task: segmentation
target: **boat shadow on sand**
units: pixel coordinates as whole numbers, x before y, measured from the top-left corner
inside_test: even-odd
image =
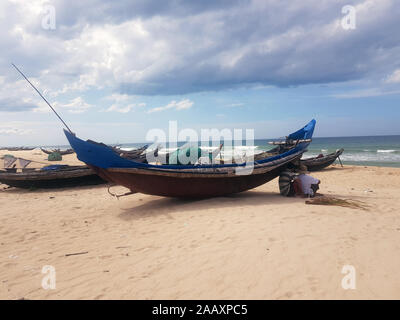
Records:
[[[209,208],[218,209],[241,208],[251,209],[251,207],[264,205],[265,206],[278,204],[283,205],[295,202],[304,202],[304,199],[282,197],[279,193],[259,191],[247,191],[241,193],[220,197],[200,199],[161,198],[153,196],[144,203],[143,204],[126,208],[122,208],[123,212],[118,215],[118,217],[124,220],[132,220],[143,219],[160,215],[166,216],[172,219],[171,213],[179,213],[186,214],[191,211],[201,211],[211,209]]]

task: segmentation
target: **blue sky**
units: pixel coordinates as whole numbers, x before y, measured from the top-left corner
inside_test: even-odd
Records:
[[[96,0],[80,2],[34,0],[29,2],[4,0],[0,7],[0,145],[66,144],[60,123],[36,94],[12,67],[11,61],[18,65],[55,107],[78,136],[107,142],[143,142],[148,130],[154,128],[167,129],[169,120],[177,120],[179,128],[254,128],[256,138],[281,137],[303,125],[313,118],[318,120],[315,136],[383,135],[400,134],[400,32],[400,3],[394,0],[326,1],[309,0],[303,1],[250,0],[226,1],[121,1],[115,2]],[[355,29],[344,30],[342,23],[344,5],[352,5],[355,10]],[[54,17],[54,28],[48,26]]]

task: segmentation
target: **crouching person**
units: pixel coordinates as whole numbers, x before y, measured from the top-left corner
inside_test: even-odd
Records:
[[[297,191],[296,194],[302,195],[306,197],[314,197],[316,193],[316,192],[319,188],[320,182],[320,180],[313,177],[307,174],[307,167],[303,165],[300,165],[300,168],[296,171],[298,172],[298,176],[296,178],[294,189]],[[301,194],[300,192],[299,188],[300,190],[301,188]]]
[[[303,165],[296,164],[296,168],[292,168],[281,173],[279,179],[279,183],[280,195],[289,197],[292,196],[311,197],[315,196],[316,192],[319,188],[320,180],[313,177],[307,174],[307,167]]]

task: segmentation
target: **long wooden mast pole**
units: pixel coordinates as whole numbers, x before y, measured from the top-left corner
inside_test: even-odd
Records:
[[[12,65],[25,79],[34,89],[47,104],[49,106],[59,119],[61,121],[71,134],[73,134],[73,133],[68,126],[59,115],[46,99],[38,90],[29,80],[22,72],[23,71],[20,71],[16,65],[12,63]]]

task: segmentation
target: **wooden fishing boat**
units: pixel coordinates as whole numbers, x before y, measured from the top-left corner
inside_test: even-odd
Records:
[[[319,156],[303,159],[300,160],[300,164],[307,166],[308,171],[317,171],[321,170],[335,162],[336,158],[340,160],[339,156],[343,153],[344,149],[342,148],[333,153],[328,154],[324,156]],[[256,161],[263,158],[284,152],[291,149],[296,146],[296,141],[291,141],[289,142],[287,141],[283,143],[272,143],[275,144],[279,144],[279,146],[267,151],[254,155],[254,160]]]
[[[57,149],[53,149],[47,150],[49,149],[40,148],[42,152],[47,153],[45,154],[50,154],[56,152],[60,154],[61,155],[66,155],[74,153],[74,150],[72,149],[63,150]]]
[[[263,184],[277,177],[286,167],[290,163],[299,159],[306,150],[309,142],[300,142],[296,146],[285,152],[251,162],[224,164],[182,165],[159,165],[139,162],[121,157],[115,150],[103,144],[79,139],[71,131],[63,130],[71,146],[75,151],[79,160],[83,161],[101,177],[110,182],[127,187],[133,192],[138,192],[146,194],[173,197],[201,198],[226,195],[251,189]],[[290,140],[311,139],[316,121],[312,120],[304,127],[288,136]]]
[[[336,151],[336,152],[328,154],[324,156],[320,156],[303,159],[301,159],[300,163],[306,166],[307,166],[308,171],[318,171],[323,169],[334,163],[336,159],[340,160],[339,156],[343,153],[344,149],[342,148]]]
[[[15,151],[30,151],[35,149],[35,147],[4,147],[6,148],[1,148],[0,150]]]
[[[46,167],[39,170],[18,172],[14,172],[0,171],[0,182],[11,187],[26,188],[55,188],[89,185],[94,185],[104,183],[106,182],[95,173],[92,169],[86,166],[55,165]]]

